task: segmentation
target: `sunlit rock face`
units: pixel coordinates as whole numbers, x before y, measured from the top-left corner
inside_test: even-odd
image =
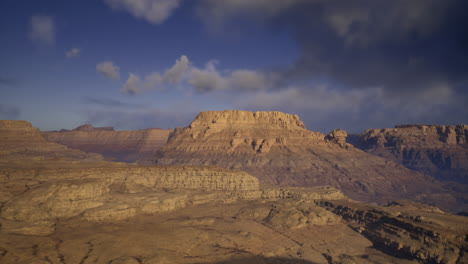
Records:
[[[102,154],[107,159],[115,161],[134,162],[147,156],[151,155],[166,143],[169,133],[173,130],[165,129],[149,129],[130,131],[116,131],[111,127],[97,127],[87,124],[70,131],[50,132],[43,132],[48,141],[66,145],[66,146],[84,151]]]
[[[28,163],[45,160],[62,159],[68,160],[93,161],[103,160],[101,155],[91,153],[87,153],[77,150],[71,149],[63,145],[48,142],[41,133],[38,128],[33,127],[29,122],[12,120],[0,120],[0,163],[10,164],[23,164],[22,160],[26,159]]]
[[[171,165],[180,164],[203,165],[214,165],[226,168],[244,170],[259,178],[261,183],[277,185],[298,186],[315,186],[326,185],[338,188],[351,198],[365,201],[382,202],[391,199],[401,198],[432,202],[445,208],[456,207],[457,199],[441,184],[435,181],[430,177],[406,168],[397,162],[366,153],[345,142],[346,132],[341,130],[335,130],[327,136],[321,133],[307,130],[298,116],[277,112],[213,111],[200,113],[189,126],[175,129],[169,137],[168,143],[157,152],[154,160],[156,164]]]
[[[409,168],[431,175],[440,180],[456,181],[462,183],[468,184],[468,125],[447,126],[431,125],[401,125],[391,129],[369,129],[357,138],[355,145],[370,153],[398,161]]]

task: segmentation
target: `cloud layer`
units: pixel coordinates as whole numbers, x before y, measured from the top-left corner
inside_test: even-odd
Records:
[[[33,15],[30,20],[30,28],[29,37],[34,41],[40,44],[47,45],[53,45],[55,41],[56,28],[54,20],[51,16],[39,15]]]
[[[129,13],[137,18],[143,19],[150,23],[155,24],[160,24],[164,22],[180,4],[181,0],[104,0],[112,9],[117,10],[122,10]]]

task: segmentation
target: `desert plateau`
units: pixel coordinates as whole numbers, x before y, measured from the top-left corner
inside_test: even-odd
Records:
[[[110,0],[81,1],[43,0],[2,0],[0,10],[0,264],[468,264],[468,21],[466,17],[468,1],[458,0]]]

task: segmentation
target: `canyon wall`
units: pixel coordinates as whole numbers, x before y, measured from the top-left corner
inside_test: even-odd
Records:
[[[189,126],[175,129],[169,137],[167,144],[158,151],[154,159],[155,164],[170,165],[180,164],[201,165],[214,165],[226,168],[243,170],[259,178],[261,183],[288,186],[332,186],[341,190],[351,198],[364,201],[381,202],[393,199],[402,198],[434,203],[446,208],[459,203],[464,199],[455,194],[447,187],[430,177],[408,169],[397,162],[366,153],[345,142],[346,134],[342,129],[334,131],[328,135],[307,130],[299,117],[279,112],[219,111],[201,112]]]
[[[30,162],[45,160],[69,160],[92,161],[98,161],[103,159],[101,155],[92,153],[86,153],[79,150],[71,149],[63,145],[52,143],[47,141],[38,128],[33,127],[31,124],[25,121],[5,120],[0,120],[0,164],[23,164],[22,160],[27,160]]]
[[[98,153],[110,160],[116,161],[133,162],[153,154],[157,150],[165,143],[171,130],[165,129],[149,129],[130,131],[116,131],[111,127],[94,127],[90,125],[83,125],[73,130],[57,132],[45,132],[43,133],[47,140],[53,142],[65,145],[69,147],[88,152]]]
[[[397,161],[409,168],[431,175],[440,180],[456,181],[461,183],[468,184],[468,125],[445,126],[435,125],[401,125],[391,129],[370,129],[358,137],[353,143],[358,147],[370,153]]]

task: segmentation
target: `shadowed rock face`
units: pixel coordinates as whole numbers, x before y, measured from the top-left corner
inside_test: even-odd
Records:
[[[461,183],[468,184],[468,125],[447,126],[427,125],[402,125],[392,129],[370,129],[358,137],[353,144],[362,149],[370,153],[398,161],[407,167],[433,176],[440,180],[456,181]]]
[[[278,112],[220,111],[201,112],[189,126],[175,129],[168,141],[155,156],[155,163],[165,165],[185,164],[198,165],[213,165],[244,170],[257,177],[262,183],[289,186],[313,186],[328,185],[338,188],[351,198],[365,201],[380,202],[393,199],[402,198],[434,203],[445,208],[456,208],[458,202],[442,184],[425,175],[409,170],[397,162],[366,153],[344,142],[347,133],[339,129],[326,136],[321,133],[308,130],[297,116]]]
[[[149,155],[153,155],[162,145],[166,143],[169,134],[172,130],[164,129],[148,129],[132,131],[116,131],[111,127],[94,127],[88,124],[78,127],[72,131],[52,132],[44,132],[43,134],[49,141],[65,145],[71,148],[79,149],[83,151],[97,153],[101,154],[108,159],[116,161],[133,162]]]

